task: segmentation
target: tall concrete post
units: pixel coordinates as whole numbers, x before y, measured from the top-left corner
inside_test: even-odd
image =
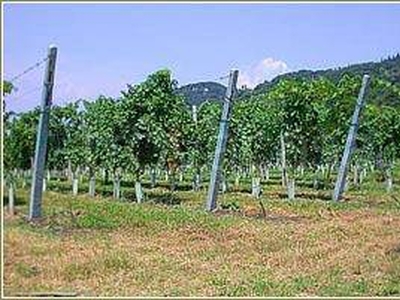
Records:
[[[44,79],[42,96],[41,111],[38,127],[34,161],[31,194],[30,199],[29,220],[33,220],[37,218],[41,217],[41,209],[44,171],[48,137],[50,108],[52,103],[52,97],[54,81],[56,59],[57,55],[57,46],[51,45],[48,51],[48,56]]]
[[[232,70],[230,73],[228,88],[227,89],[221,118],[220,122],[218,138],[215,153],[212,169],[209,188],[206,206],[206,211],[211,211],[215,209],[217,204],[217,197],[221,175],[221,165],[226,147],[230,114],[232,106],[232,102],[236,90],[236,86],[239,72],[238,70]]]
[[[333,201],[339,201],[342,195],[345,185],[349,162],[353,151],[358,127],[359,123],[359,117],[363,106],[365,101],[365,95],[369,81],[370,77],[369,75],[364,75],[361,88],[358,97],[355,109],[352,117],[351,124],[349,130],[345,147],[340,166],[338,175],[333,194]]]

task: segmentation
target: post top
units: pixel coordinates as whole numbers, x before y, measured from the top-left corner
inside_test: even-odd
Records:
[[[50,44],[49,47],[50,50],[57,49],[57,46],[54,44]]]

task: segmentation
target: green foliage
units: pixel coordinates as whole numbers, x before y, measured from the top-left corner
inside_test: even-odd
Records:
[[[183,99],[174,93],[177,83],[171,79],[171,73],[167,70],[161,70],[149,76],[145,82],[134,86],[128,86],[128,90],[124,92],[121,102],[121,125],[122,135],[126,141],[126,145],[135,156],[135,168],[137,176],[144,170],[145,166],[159,163],[162,158],[166,162],[172,160],[178,164],[186,148],[185,141],[186,127],[191,117],[185,107]]]
[[[197,122],[193,121],[191,123],[188,127],[187,144],[189,149],[188,150],[190,154],[190,160],[195,163],[195,167],[199,167],[207,165],[212,161],[215,148],[219,125],[219,121],[221,113],[222,107],[220,104],[212,102],[206,102],[198,107],[198,111]]]
[[[68,104],[65,108],[66,112],[65,128],[66,132],[65,149],[66,159],[70,161],[72,167],[74,171],[81,166],[85,165],[86,151],[86,145],[84,125],[83,115],[83,111],[79,110],[80,101],[76,101],[78,102]]]
[[[14,89],[14,85],[10,82],[6,80],[3,80],[2,83],[2,92],[3,96],[7,96],[5,95],[11,94],[11,93]]]
[[[17,273],[24,277],[28,278],[33,277],[39,274],[39,271],[37,267],[31,266],[23,262],[18,262],[14,267]]]
[[[352,65],[340,68],[312,71],[308,70],[304,70],[283,74],[276,77],[270,82],[267,81],[255,87],[252,93],[253,95],[262,94],[267,92],[282,80],[293,80],[298,79],[310,81],[323,78],[327,79],[335,84],[339,83],[344,76],[356,76],[360,77],[365,74],[371,75],[372,79],[379,79],[390,83],[398,89],[400,88],[399,81],[400,83],[400,54],[385,59],[380,62],[371,62]],[[373,104],[382,105],[400,106],[400,99],[387,92],[381,93],[379,97],[372,97],[371,100]]]
[[[119,168],[124,169],[128,168],[133,155],[129,153],[125,146],[126,142],[123,135],[122,112],[121,103],[105,96],[101,96],[94,102],[84,101],[85,112],[84,116],[85,130],[85,142],[87,149],[87,158],[86,156],[87,166],[93,171],[98,168],[102,168],[115,173]]]
[[[221,208],[224,209],[236,211],[239,211],[240,210],[240,206],[237,201],[230,201],[232,202],[223,203],[221,204]]]
[[[65,116],[64,117],[65,107],[54,106],[50,111],[49,128],[48,144],[47,155],[47,164],[49,169],[61,169],[65,168],[65,145],[65,141],[67,136],[66,129],[64,124]]]
[[[230,127],[230,133],[228,141],[228,149],[227,153],[229,165],[236,169],[246,163],[258,166],[264,163],[273,163],[275,160],[276,152],[278,148],[279,127],[277,111],[265,97],[257,97],[257,98],[235,103],[233,110]]]
[[[193,120],[183,98],[177,92],[177,84],[168,70],[161,70],[152,74],[142,83],[128,86],[119,100],[103,96],[93,101],[81,100],[61,107],[55,106],[51,108],[47,163],[48,169],[64,170],[70,161],[73,170],[89,168],[90,175],[102,170],[121,176],[134,174],[134,181],[140,181],[145,169],[160,167],[167,169],[173,182],[176,172],[190,166],[198,175],[201,169],[209,168],[213,159],[222,107],[220,103],[206,102],[198,107],[197,121]],[[266,93],[235,101],[232,109],[224,170],[226,178],[231,171],[253,170],[253,175],[259,177],[263,166],[276,165],[280,150],[280,134],[283,133],[287,151],[288,165],[294,169],[299,166],[313,168],[322,165],[337,165],[341,156],[361,83],[361,77],[347,74],[336,83],[325,78],[310,81],[289,79],[282,80]],[[380,162],[390,169],[400,156],[399,144],[400,130],[399,107],[379,104],[376,98],[390,96],[394,103],[400,98],[400,91],[396,85],[384,80],[373,78],[367,101],[367,106],[362,114],[356,145],[355,159],[359,162]],[[8,173],[15,169],[26,170],[30,168],[34,153],[36,130],[39,117],[39,108],[32,111],[16,115],[10,114],[5,115],[4,141],[5,169]]]
[[[400,149],[399,145],[400,137],[400,110],[392,107],[382,106],[384,107],[379,107],[368,105],[365,112],[362,125],[360,129],[360,137],[358,141],[359,146],[361,146],[367,157],[373,160],[383,160],[388,165],[392,164],[400,154]]]
[[[314,166],[320,161],[320,149],[321,142],[319,139],[320,135],[319,130],[321,129],[318,125],[318,111],[313,98],[312,86],[311,83],[300,81],[291,81],[287,80],[279,83],[270,93],[270,99],[275,103],[278,114],[278,119],[280,130],[283,134],[287,150],[287,155],[289,163],[293,168],[303,165],[310,164]]]
[[[36,109],[28,112],[15,115],[10,115],[9,118],[5,120],[4,141],[4,168],[7,170],[12,170],[15,168],[23,170],[27,170],[31,168],[36,140],[36,131],[39,118],[39,110],[37,107]]]

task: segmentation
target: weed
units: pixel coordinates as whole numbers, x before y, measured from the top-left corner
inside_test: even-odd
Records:
[[[23,262],[19,262],[15,264],[15,271],[23,277],[27,278],[35,276],[39,274],[39,271],[37,267],[33,266],[31,266]]]
[[[240,207],[237,201],[232,201],[224,203],[221,204],[221,208],[224,209],[235,211],[239,211],[240,209]]]

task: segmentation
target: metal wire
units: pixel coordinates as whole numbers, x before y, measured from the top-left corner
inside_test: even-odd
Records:
[[[225,75],[218,77],[212,80],[217,81],[223,80],[229,78],[230,74],[226,74],[228,75]]]
[[[23,76],[34,70],[40,66],[49,59],[47,58],[49,57],[45,57],[45,58],[39,61],[33,65],[26,69],[22,72],[12,78],[12,79],[8,81],[12,83],[14,82]]]

